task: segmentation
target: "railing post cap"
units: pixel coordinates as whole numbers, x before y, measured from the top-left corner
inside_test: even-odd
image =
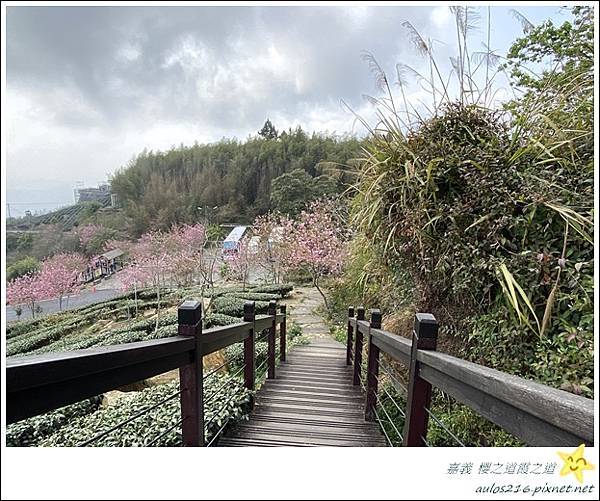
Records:
[[[202,316],[202,305],[199,301],[195,300],[185,300],[178,308],[178,323],[181,325],[194,325],[198,324],[201,320]]]
[[[357,309],[357,319],[360,320],[364,320],[365,316],[365,309],[363,306],[359,306]]]
[[[271,316],[272,315],[276,314],[276,308],[277,304],[275,300],[271,300],[269,303],[268,308],[268,312]]]
[[[378,309],[372,309],[371,311],[371,315],[370,326],[377,329],[381,328],[382,315],[380,310]]]
[[[354,317],[355,311],[354,307],[352,306],[348,308],[348,316],[350,317]]]
[[[244,321],[250,321],[254,320],[255,314],[255,302],[253,301],[247,301],[244,305]]]
[[[414,328],[415,332],[420,339],[427,338],[437,338],[438,332],[438,323],[436,319],[433,314],[427,313],[416,313],[415,318]]]
[[[281,304],[280,307],[280,311],[283,313],[285,313],[287,309],[287,306],[285,304]]]

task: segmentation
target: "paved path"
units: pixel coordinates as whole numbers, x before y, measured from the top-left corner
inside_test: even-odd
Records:
[[[312,340],[331,340],[329,330],[322,317],[323,299],[315,287],[295,287],[289,298],[285,299],[280,303],[288,305],[288,314],[290,319],[302,327],[303,334],[307,336]]]
[[[346,352],[344,346],[331,338],[326,325],[318,313],[322,300],[318,292],[310,288],[298,288],[287,302],[291,319],[303,327],[303,332],[312,340],[309,345],[295,347],[290,350],[286,361],[277,366],[275,379],[267,380],[257,393],[255,407],[248,419],[237,424],[219,441],[219,446],[384,446],[386,442],[377,425],[364,420],[364,395],[358,387],[352,385],[352,369],[346,365]]]
[[[107,300],[124,293],[119,290],[113,289],[98,289],[95,291],[84,291],[76,295],[70,296],[68,302],[68,306],[66,299],[63,299],[63,310],[68,310]],[[59,311],[59,303],[58,299],[40,301],[39,304],[42,308],[42,313],[35,317],[44,316]],[[18,318],[15,311],[11,306],[6,306],[6,320],[9,321],[17,320]],[[27,319],[31,317],[31,313],[29,309],[24,307],[20,319]]]

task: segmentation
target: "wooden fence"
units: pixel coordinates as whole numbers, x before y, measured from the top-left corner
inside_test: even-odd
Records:
[[[354,363],[354,385],[361,384],[363,350],[367,352],[365,418],[372,421],[376,418],[381,353],[385,354],[408,369],[408,383],[406,391],[405,424],[402,434],[402,446],[426,446],[429,419],[432,388],[435,387],[520,439],[527,444],[535,446],[576,446],[582,443],[594,445],[594,412],[592,400],[467,361],[436,351],[438,324],[434,316],[426,313],[416,314],[411,340],[381,329],[381,312],[372,309],[370,321],[365,320],[365,310],[348,308],[347,365]]]
[[[255,342],[264,331],[268,343],[267,378],[275,377],[276,328],[279,324],[280,359],[285,361],[286,307],[282,305],[278,314],[274,300],[270,303],[267,315],[255,316],[255,302],[245,303],[243,322],[202,331],[202,305],[197,301],[185,301],[178,309],[178,336],[165,339],[146,341],[67,352],[9,358],[7,362],[6,378],[7,396],[7,424],[49,411],[175,369],[179,369],[180,385],[181,424],[184,446],[204,446],[203,381],[207,376],[203,374],[203,357],[236,343],[244,342],[244,387],[254,391],[256,375],[256,359]]]

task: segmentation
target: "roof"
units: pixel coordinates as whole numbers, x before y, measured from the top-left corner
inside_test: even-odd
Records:
[[[111,260],[116,258],[119,257],[125,253],[120,249],[114,249],[103,254],[100,256],[108,260]]]
[[[240,240],[244,234],[247,228],[247,226],[236,226],[229,234],[225,239],[224,242],[236,242]]]

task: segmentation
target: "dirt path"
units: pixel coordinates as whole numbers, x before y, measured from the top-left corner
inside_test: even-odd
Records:
[[[324,307],[323,300],[316,288],[312,287],[295,287],[290,296],[280,303],[287,305],[289,318],[301,326],[304,334],[314,340],[331,339],[329,330],[322,317],[319,311]]]

